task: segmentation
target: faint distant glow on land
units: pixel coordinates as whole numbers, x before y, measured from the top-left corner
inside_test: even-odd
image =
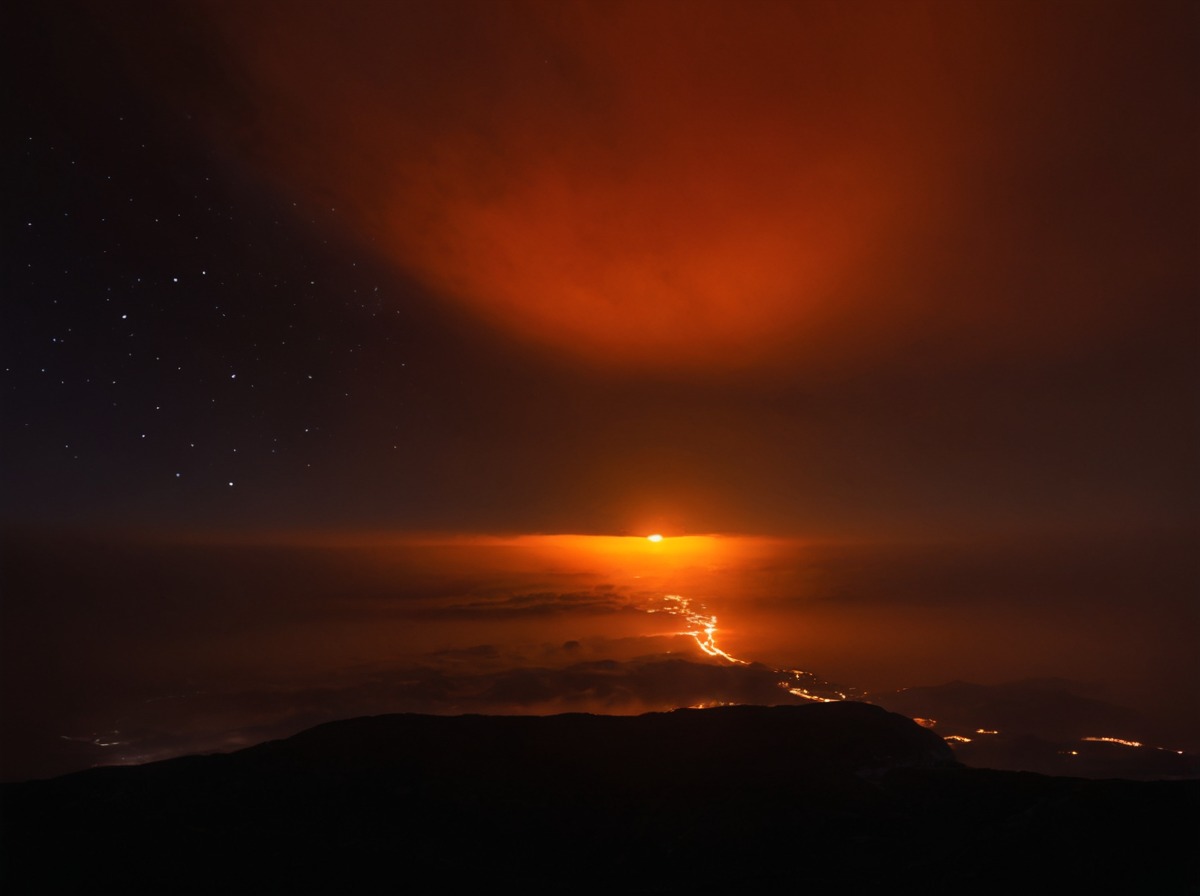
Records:
[[[937,719],[921,718],[913,718],[914,722],[923,727],[931,729],[936,727],[937,723]]]
[[[981,728],[977,728],[975,732],[977,734],[990,735],[994,735],[999,734],[999,730],[993,730]]]
[[[833,702],[839,702],[839,698],[832,698],[811,694],[804,688],[796,688],[788,687],[789,682],[784,681],[779,683],[785,690],[794,695],[811,701],[828,703]]]
[[[120,731],[115,730],[105,734],[94,734],[84,737],[74,737],[66,735],[60,735],[60,739],[80,743],[85,743],[100,747],[122,746],[130,742],[127,741],[114,739],[114,735],[119,735]]]
[[[787,670],[791,678],[778,682],[778,686],[793,695],[810,701],[827,703],[834,702],[839,702],[850,698],[844,691],[833,691],[833,696],[813,694],[810,688],[815,685],[823,684],[818,677],[811,673],[796,669]]]
[[[1135,747],[1141,747],[1145,745],[1140,742],[1113,737],[1107,736],[1099,736],[1095,737],[1087,737],[1081,738],[1082,741],[1089,742],[1099,742],[1119,744],[1124,746]]]

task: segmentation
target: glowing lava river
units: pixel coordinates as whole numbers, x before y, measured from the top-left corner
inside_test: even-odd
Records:
[[[703,604],[698,604],[695,610],[690,599],[677,594],[666,594],[663,599],[666,605],[660,609],[648,608],[647,613],[661,612],[684,618],[689,628],[677,633],[693,638],[698,647],[707,655],[736,664],[750,666],[751,662],[731,655],[716,644],[718,616],[708,614]],[[797,697],[816,702],[835,702],[843,700],[862,698],[864,694],[853,689],[835,686],[811,673],[795,669],[777,670],[778,674],[785,677],[777,683],[780,688]]]

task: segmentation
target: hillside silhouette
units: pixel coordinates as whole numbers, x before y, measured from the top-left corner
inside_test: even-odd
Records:
[[[753,892],[884,888],[889,892],[1031,892],[1128,887],[1139,892],[1183,892],[1200,882],[1194,858],[1200,790],[1198,781],[1087,780],[964,768],[938,735],[877,706],[850,702],[776,707],[734,706],[623,717],[576,714],[520,717],[389,715],[334,722],[231,754],[186,757],[138,767],[112,767],[2,787],[5,893],[326,892],[435,892],[515,886],[545,892]]]

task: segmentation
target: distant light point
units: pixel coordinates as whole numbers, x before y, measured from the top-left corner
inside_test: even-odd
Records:
[[[654,543],[658,543],[663,541],[663,535],[656,533],[647,536],[647,540]]]

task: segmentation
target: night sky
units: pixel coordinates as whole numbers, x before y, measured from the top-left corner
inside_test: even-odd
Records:
[[[129,653],[208,617],[198,587],[176,585],[206,564],[99,550],[97,542],[349,543],[369,532],[452,536],[714,534],[862,545],[922,544],[919,552],[823,566],[829,598],[856,594],[920,625],[977,607],[1000,608],[1013,632],[1033,607],[1064,637],[1083,617],[1109,633],[1089,672],[1116,652],[1162,679],[1194,665],[1200,385],[1197,5],[1182,3],[335,3],[257,1],[249,3],[8,3],[3,14],[5,95],[2,507],[8,546],[5,639],[36,644],[5,668],[10,717],[33,718],[49,690],[12,697],[12,681],[88,676],[92,659],[46,659],[112,637]],[[220,607],[240,588],[253,597],[256,632],[290,612],[270,582],[300,582],[291,559],[277,578],[226,565]],[[98,609],[142,589],[166,596],[151,616]],[[763,625],[762,659],[780,657],[788,629]],[[490,644],[485,625],[459,644]]]

